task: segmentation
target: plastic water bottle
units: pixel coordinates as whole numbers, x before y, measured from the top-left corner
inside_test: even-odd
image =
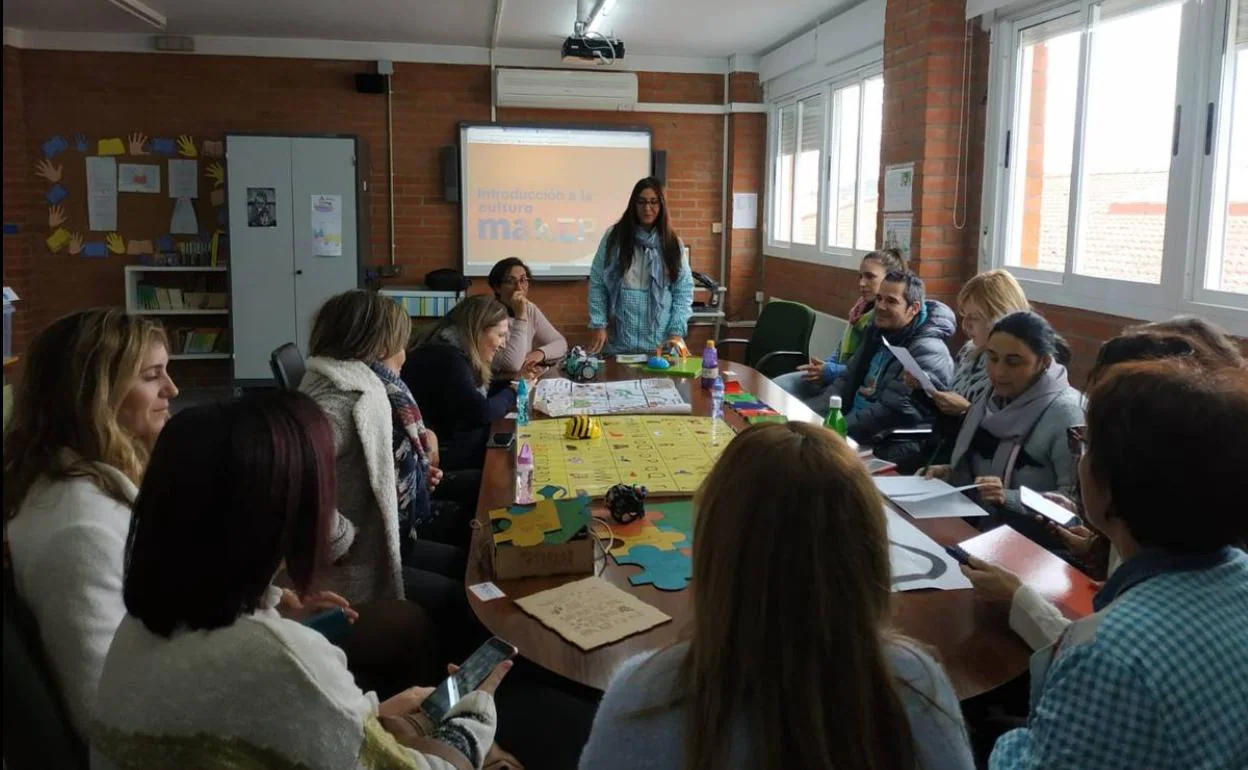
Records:
[[[716,376],[711,386],[711,392],[712,410],[711,417],[717,419],[723,417],[723,407],[725,392],[724,383],[722,377]]]
[[[704,389],[711,388],[715,379],[719,376],[718,359],[717,349],[713,340],[708,340],[703,352],[702,357],[701,385]]]
[[[829,399],[829,410],[824,422],[825,427],[835,432],[843,438],[847,438],[848,434],[848,429],[846,420],[841,410],[842,404],[842,400],[840,396],[831,396]]]
[[[533,491],[534,458],[531,446],[526,442],[519,449],[515,463],[516,475],[516,481],[515,500],[516,504],[525,505],[534,504]]]
[[[527,381],[523,378],[519,380],[516,391],[517,396],[516,411],[516,424],[519,426],[526,426],[529,422],[529,395]]]

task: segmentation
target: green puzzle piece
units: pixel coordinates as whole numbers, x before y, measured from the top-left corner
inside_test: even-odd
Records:
[[[630,584],[635,585],[651,584],[658,589],[668,591],[677,591],[685,589],[692,575],[692,564],[691,557],[685,553],[689,549],[663,550],[650,546],[638,546],[631,548],[626,556],[616,558],[617,563],[634,565],[642,567],[644,571],[629,577]]]
[[[682,532],[687,536],[687,544],[692,543],[693,533],[693,508],[692,501],[685,500],[672,502],[647,504],[646,509],[663,515],[653,523],[660,529]]]
[[[583,495],[572,499],[554,501],[561,526],[560,530],[547,533],[544,541],[548,544],[560,544],[567,543],[579,532],[585,530],[591,517],[590,499]]]

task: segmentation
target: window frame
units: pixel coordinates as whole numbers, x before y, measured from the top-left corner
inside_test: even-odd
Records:
[[[1210,231],[1216,151],[1207,157],[1203,152],[1206,105],[1213,102],[1220,121],[1225,95],[1208,93],[1215,87],[1225,90],[1226,46],[1216,48],[1228,33],[1234,0],[1183,3],[1175,102],[1182,116],[1177,152],[1171,155],[1160,283],[1156,285],[1076,274],[1074,245],[1080,234],[1078,205],[1082,183],[1086,125],[1086,92],[1094,34],[1088,35],[1097,16],[1097,0],[1065,0],[1031,5],[1002,15],[991,27],[994,52],[990,62],[980,269],[1006,268],[1019,279],[1029,298],[1037,302],[1148,321],[1167,319],[1181,313],[1206,316],[1238,335],[1248,334],[1248,296],[1203,288]],[[1010,192],[1017,178],[1017,162],[1005,168],[1006,135],[1018,138],[1020,113],[1016,108],[1022,76],[1021,38],[1023,30],[1076,13],[1081,32],[1079,101],[1076,110],[1065,271],[1059,272],[1005,265],[1011,226]],[[1008,148],[1015,161],[1021,148]],[[1141,6],[1161,5],[1165,2],[1140,2]]]
[[[769,118],[766,173],[769,181],[765,204],[765,231],[763,241],[764,257],[776,257],[853,270],[857,270],[863,256],[871,250],[830,246],[827,231],[828,224],[827,209],[828,205],[831,147],[835,132],[832,122],[836,115],[833,104],[836,91],[855,84],[862,86],[865,95],[865,81],[883,76],[883,61],[881,60],[768,101]],[[780,138],[780,112],[788,106],[822,95],[824,113],[820,146],[819,177],[815,243],[811,245],[774,240],[773,215],[778,200],[774,184]],[[855,156],[860,155],[862,139],[862,118],[865,113],[860,100],[858,141],[855,147]],[[861,175],[861,158],[856,161],[857,168],[854,215],[856,229],[858,213],[858,179]],[[878,239],[879,211],[876,215],[876,239]]]

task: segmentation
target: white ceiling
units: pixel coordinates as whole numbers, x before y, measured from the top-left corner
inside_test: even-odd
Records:
[[[489,47],[493,28],[495,0],[143,0],[148,5],[167,17],[169,34],[413,43]],[[689,57],[721,57],[762,54],[857,0],[662,0],[619,0],[602,31],[622,37],[629,53]],[[105,0],[3,0],[4,26],[25,30],[102,33],[148,33],[153,29]],[[554,49],[569,35],[576,17],[576,0],[502,0],[504,7],[498,44],[502,48]]]

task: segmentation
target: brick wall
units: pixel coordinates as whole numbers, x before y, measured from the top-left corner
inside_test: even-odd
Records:
[[[356,94],[352,76],[369,70],[371,63],[257,58],[15,50],[5,47],[5,221],[20,220],[26,234],[5,239],[5,279],[24,277],[22,321],[32,330],[67,312],[89,306],[123,303],[123,259],[84,260],[64,254],[48,255],[42,245],[46,213],[29,158],[38,157],[41,137],[83,131],[93,138],[142,131],[149,136],[219,137],[227,132],[360,134],[370,148],[371,244],[374,263],[384,261],[389,254],[384,96]],[[419,283],[430,269],[458,266],[460,258],[460,208],[443,200],[437,149],[457,142],[460,121],[488,121],[491,89],[489,69],[477,66],[397,63],[394,77],[395,227],[397,260],[405,272],[395,283]],[[656,148],[668,151],[668,194],[673,225],[692,250],[694,268],[718,278],[720,235],[711,233],[711,224],[720,220],[724,137],[721,115],[584,112],[499,109],[497,119],[571,123],[644,125],[653,129]],[[641,102],[723,103],[722,75],[638,73]],[[586,338],[586,285],[583,280],[538,284],[532,297],[574,342]],[[228,376],[228,364],[178,362],[183,382],[221,384]],[[743,154],[754,140],[766,144],[762,127],[742,128]],[[754,286],[736,285],[735,294],[753,295]],[[751,277],[750,265],[737,272],[740,283]]]
[[[38,206],[39,186],[34,184],[33,169],[26,145],[22,73],[20,51],[5,45],[3,72],[3,220],[6,227],[12,223],[22,229],[17,235],[3,235],[3,284],[12,287],[20,298],[13,320],[13,350],[18,353],[24,350],[31,331],[31,308],[36,305],[36,296],[32,279],[32,263],[31,240],[24,232]]]
[[[754,229],[734,229],[731,202],[725,226],[729,241],[727,312],[732,319],[753,318],[757,308],[753,296],[759,285],[761,270],[761,217],[764,210],[765,186],[764,182],[767,140],[767,116],[763,113],[734,113],[729,118],[729,193],[753,193],[758,195],[758,220]],[[729,89],[732,102],[763,102],[762,89],[756,73],[735,73],[730,76]]]

